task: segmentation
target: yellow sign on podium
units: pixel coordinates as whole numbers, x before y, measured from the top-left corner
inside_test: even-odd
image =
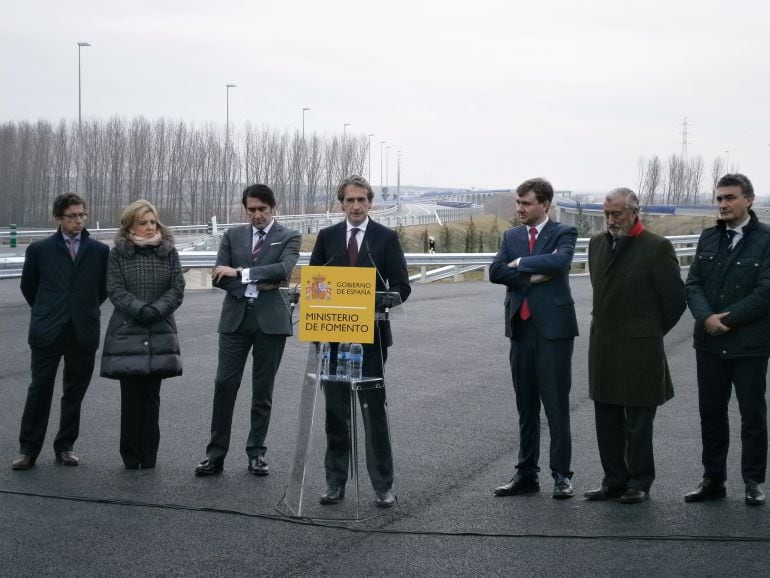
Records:
[[[300,327],[299,340],[311,342],[331,342],[374,343],[374,335],[376,272],[374,268],[360,267],[306,266],[301,268],[301,285],[299,323]]]

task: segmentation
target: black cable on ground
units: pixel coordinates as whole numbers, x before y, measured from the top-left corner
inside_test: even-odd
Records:
[[[556,534],[487,532],[477,531],[405,530],[381,528],[364,528],[310,518],[293,518],[289,516],[252,513],[229,509],[171,504],[162,504],[129,500],[53,495],[0,489],[0,494],[107,505],[208,513],[274,521],[311,527],[333,529],[355,533],[417,536],[511,538],[529,538],[579,540],[650,541],[695,542],[727,542],[770,543],[770,537],[698,535],[678,535],[672,534],[648,535]]]

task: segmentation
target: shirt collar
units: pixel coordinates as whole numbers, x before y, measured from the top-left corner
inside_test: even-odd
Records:
[[[539,236],[545,226],[549,221],[549,219],[547,215],[544,221],[543,221],[539,224],[535,226],[534,227],[536,230],[536,236]],[[528,225],[527,228],[528,232],[533,227],[531,226]]]
[[[365,233],[367,226],[369,222],[369,217],[367,217],[361,224],[357,225],[353,225],[348,221],[346,219],[346,230],[348,234],[354,228],[358,228],[361,232]]]
[[[742,235],[743,233],[743,228],[749,223],[750,219],[750,217],[748,217],[744,222],[734,228],[726,227],[726,230],[731,230],[735,231],[737,235]]]
[[[264,231],[265,235],[267,235],[272,227],[275,221],[276,220],[272,219],[269,224],[261,229],[263,231]],[[254,236],[255,235],[260,231],[257,227],[252,226]]]
[[[65,242],[72,238],[73,239],[77,242],[81,242],[81,233],[79,233],[73,237],[67,236],[64,232],[60,230],[61,235]]]

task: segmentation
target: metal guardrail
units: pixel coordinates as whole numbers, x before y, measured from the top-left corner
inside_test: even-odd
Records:
[[[383,225],[393,228],[400,226],[427,225],[440,221],[453,221],[465,219],[471,216],[483,213],[483,208],[457,208],[439,207],[433,212],[420,215],[400,215],[398,205],[382,209],[370,211],[370,215]],[[342,213],[330,212],[326,213],[293,215],[275,215],[278,221],[305,234],[317,232],[322,228],[336,223],[343,217]],[[56,229],[41,229],[31,230],[19,229],[16,233],[17,239],[26,239],[30,240],[46,237],[52,234]],[[203,235],[207,234],[208,224],[170,226],[169,228],[176,233],[199,233]],[[89,232],[95,237],[102,239],[111,238],[119,230],[116,228],[89,228]],[[11,237],[10,230],[0,230],[0,244],[5,244]],[[217,230],[221,231],[245,223],[217,223]]]
[[[478,268],[489,266],[495,257],[495,253],[406,253],[407,265],[411,267],[444,267],[451,266],[463,268]],[[180,260],[183,268],[187,269],[196,268],[209,268],[214,266],[216,258],[216,251],[200,251],[182,250],[180,254]],[[675,248],[678,258],[694,256],[699,235],[667,236]],[[24,260],[24,256],[0,258],[0,279],[20,277]],[[588,262],[588,238],[580,238],[577,242],[573,264],[583,264]],[[300,254],[298,266],[308,265],[310,253],[304,252]],[[456,272],[446,276],[456,275]]]

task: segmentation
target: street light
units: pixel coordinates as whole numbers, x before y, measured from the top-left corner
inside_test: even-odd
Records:
[[[304,143],[305,135],[305,112],[311,110],[311,108],[307,107],[303,107],[302,110],[302,135],[303,141]]]
[[[385,147],[386,158],[385,163],[385,186],[386,190],[388,188],[389,180],[388,171],[389,173],[389,149],[391,148],[389,145]]]
[[[226,83],[226,133],[224,157],[224,169],[225,187],[228,188],[229,174],[229,136],[229,90],[236,87],[236,85],[231,83]]]
[[[380,173],[381,171],[380,180],[380,185],[381,191],[382,193],[383,185],[383,145],[388,141],[382,140],[384,141],[380,141]]]
[[[229,141],[229,92],[230,88],[238,87],[236,85],[231,83],[227,83],[226,86],[226,142]]]
[[[371,137],[374,136],[374,133],[369,133],[368,136],[368,180],[371,185]]]
[[[81,47],[89,47],[92,45],[87,42],[77,42],[78,50],[78,118],[79,122],[78,126],[79,130],[79,139],[82,132],[82,108],[81,85]]]

